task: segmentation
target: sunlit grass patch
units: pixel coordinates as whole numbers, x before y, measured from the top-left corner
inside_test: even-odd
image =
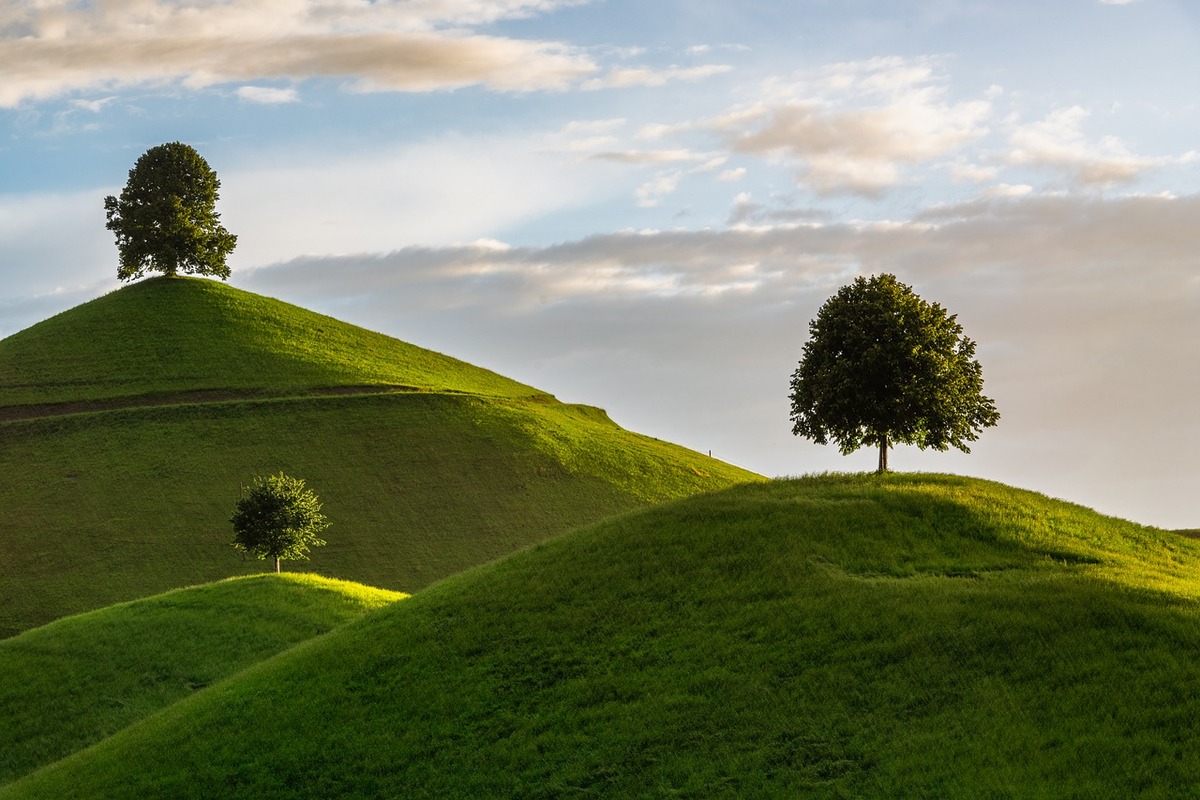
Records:
[[[1200,624],[1191,574],[1200,566],[1200,549],[1191,541],[998,484],[946,476],[831,476],[754,484],[619,516],[450,579],[245,673],[12,787],[4,797],[139,796],[297,797],[302,795],[391,797],[788,797],[1187,796],[1200,779]]]
[[[76,616],[0,641],[0,785],[102,739],[155,712],[254,663],[406,596],[350,582],[299,573],[239,578],[176,591]]]

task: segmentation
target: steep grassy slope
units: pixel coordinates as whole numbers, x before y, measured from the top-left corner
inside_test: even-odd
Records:
[[[231,547],[228,519],[240,490],[255,475],[283,470],[305,479],[321,498],[333,526],[307,569],[405,592],[584,523],[639,506],[759,477],[678,447],[624,431],[598,410],[562,404],[543,393],[485,370],[273,300],[202,279],[153,279],[127,287],[0,341],[0,551],[0,638],[62,616],[191,584],[264,569],[262,562],[244,562]],[[338,389],[373,386],[387,394],[337,394]],[[63,414],[90,403],[104,411]]]
[[[448,580],[202,692],[86,751],[0,790],[0,797],[569,797],[1181,797],[1200,784],[1200,631],[1197,542],[996,484],[943,476],[834,477],[745,486],[616,518]]]
[[[0,633],[17,632],[61,616],[186,585],[267,569],[263,561],[245,560],[231,546],[229,518],[241,487],[254,475],[282,470],[304,478],[320,497],[332,525],[324,537],[328,543],[297,568],[406,592],[581,524],[645,504],[723,487],[755,476],[690,451],[624,431],[593,412],[557,404],[531,404],[452,395],[400,394],[213,404],[78,415],[0,424],[0,536],[6,556],[0,563]]]
[[[405,596],[394,592],[308,575],[271,575],[236,579],[180,590],[66,619],[0,642],[0,785],[90,745],[208,685],[286,649]]]
[[[339,386],[409,386],[438,391],[472,392],[500,396],[538,395],[537,390],[475,366],[283,302],[242,291],[216,281],[193,278],[152,278],[129,286],[58,315],[0,341],[0,406],[136,397],[166,393],[224,390],[244,390],[276,394]]]

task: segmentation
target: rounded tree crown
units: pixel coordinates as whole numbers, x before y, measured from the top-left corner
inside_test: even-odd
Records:
[[[236,503],[235,511],[230,520],[235,532],[234,546],[242,551],[261,559],[306,559],[309,548],[326,544],[317,534],[329,527],[329,523],[321,511],[322,506],[314,492],[306,488],[304,480],[281,473],[277,475],[257,476],[250,487],[243,490],[243,497]]]
[[[139,279],[148,271],[158,271],[170,277],[180,273],[211,275],[225,279],[231,274],[225,260],[236,245],[237,237],[220,225],[220,216],[215,209],[220,181],[205,159],[192,147],[178,141],[151,148],[137,160],[119,197],[105,197],[106,227],[114,233],[120,257],[118,277],[123,280]]]
[[[940,305],[926,302],[891,274],[857,278],[826,302],[809,325],[810,335],[791,383],[793,433],[824,445],[833,439],[846,455],[864,445],[886,446],[897,442],[945,451],[950,445],[969,453],[968,442],[976,440],[980,431],[1000,420],[992,400],[982,395],[982,370],[975,356],[975,343],[964,335],[960,323]]]

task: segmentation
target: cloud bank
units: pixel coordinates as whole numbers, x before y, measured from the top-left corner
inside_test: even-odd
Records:
[[[458,1],[346,3],[317,0],[184,0],[115,0],[103,3],[19,1],[0,12],[0,108],[77,91],[110,90],[121,86],[180,84],[190,88],[257,80],[343,79],[357,91],[427,91],[477,85],[500,91],[560,90],[595,73],[599,67],[586,54],[564,43],[482,35],[470,27],[549,11],[573,3],[548,0],[516,0],[494,3]]]
[[[890,271],[954,312],[978,344],[989,392],[1004,415],[1000,427],[984,434],[973,455],[901,453],[900,468],[963,470],[1069,497],[1103,497],[1102,510],[1168,526],[1188,524],[1183,443],[1200,437],[1200,423],[1191,410],[1197,381],[1188,366],[1200,362],[1200,342],[1188,334],[1200,312],[1200,284],[1191,254],[1200,249],[1200,197],[1112,199],[1025,195],[934,209],[905,223],[808,222],[696,231],[614,232],[543,247],[513,247],[494,242],[332,258],[304,258],[243,274],[236,283],[309,305],[350,310],[363,323],[481,363],[553,392],[561,382],[580,394],[565,399],[604,404],[619,421],[770,474],[870,467],[790,436],[787,420],[786,387],[814,312],[827,297],[857,274]],[[1152,456],[1159,476],[1177,458],[1179,478],[1148,487],[1138,482]],[[1132,505],[1138,494],[1158,500],[1155,518]],[[1152,430],[1138,421],[1156,419]]]

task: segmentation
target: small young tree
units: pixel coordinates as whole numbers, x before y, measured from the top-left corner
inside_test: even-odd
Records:
[[[280,474],[255,478],[252,485],[244,489],[231,520],[235,533],[233,546],[260,559],[273,558],[276,573],[280,571],[280,560],[307,559],[308,548],[326,544],[317,535],[330,525],[321,513],[321,505],[314,493],[306,488],[303,480]]]
[[[140,279],[149,269],[173,277],[179,272],[228,278],[230,271],[225,260],[236,244],[238,238],[220,225],[220,216],[215,210],[220,182],[215,173],[195,149],[178,141],[151,148],[137,160],[119,197],[105,197],[106,227],[114,232],[120,260],[117,275],[122,280]]]
[[[832,438],[846,455],[864,445],[879,447],[878,473],[887,472],[889,445],[898,442],[944,451],[951,445],[965,452],[983,428],[996,425],[1000,417],[992,400],[982,395],[982,369],[975,357],[975,342],[964,336],[962,326],[939,305],[927,303],[892,275],[884,274],[869,278],[859,277],[827,301],[810,324],[810,336],[791,382],[791,415],[794,433],[825,445]]]

